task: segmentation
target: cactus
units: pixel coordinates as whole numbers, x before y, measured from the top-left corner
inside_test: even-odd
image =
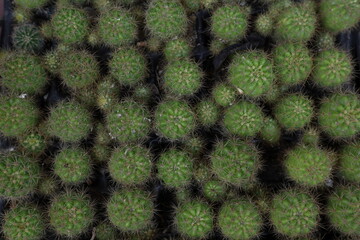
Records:
[[[96,96],[96,105],[101,109],[107,111],[105,112],[109,112],[112,108],[118,101],[118,91],[119,87],[114,79],[110,77],[107,77],[102,81],[98,84]]]
[[[57,11],[51,20],[51,24],[53,31],[54,37],[67,44],[79,44],[85,41],[90,32],[88,16],[81,10],[74,8],[69,7],[63,8],[57,10]]]
[[[211,209],[209,205],[198,200],[191,201],[182,203],[176,208],[175,225],[178,231],[183,235],[187,237],[194,238],[205,238],[207,234],[209,234],[213,227],[213,214]]]
[[[25,197],[25,196],[34,192],[40,178],[40,169],[37,162],[33,159],[19,154],[6,154],[0,155],[0,172],[1,170],[0,179],[0,196],[12,199]]]
[[[272,201],[270,209],[270,219],[275,228],[276,231],[281,234],[292,238],[307,235],[314,231],[318,223],[319,217],[319,208],[312,196],[305,192],[298,190],[284,190],[279,193],[275,195]]]
[[[280,83],[287,85],[292,85],[300,83],[305,81],[311,73],[313,64],[312,57],[309,50],[306,47],[306,46],[300,43],[285,43],[277,46],[273,51],[274,69],[277,74],[279,78]]]
[[[255,28],[257,32],[264,36],[270,36],[273,30],[274,26],[274,21],[273,17],[269,14],[261,14],[263,15],[259,15],[255,22]]]
[[[332,34],[328,32],[321,32],[318,36],[316,40],[316,46],[318,49],[320,51],[332,49],[335,49],[335,36]]]
[[[46,227],[42,212],[38,208],[28,204],[21,203],[14,206],[8,211],[7,211],[3,217],[4,223],[2,227],[2,231],[6,239],[13,240],[36,240],[40,239],[44,236]]]
[[[209,200],[212,201],[217,201],[221,200],[226,193],[226,187],[223,182],[222,182],[218,180],[211,180],[203,182],[203,188],[202,186],[204,196]]]
[[[341,177],[349,181],[360,183],[360,161],[358,160],[360,156],[360,143],[358,142],[354,142],[343,147],[340,152],[339,157],[339,172]]]
[[[178,0],[173,1],[161,0],[152,0],[149,5],[146,11],[145,17],[146,21],[146,25],[150,32],[152,36],[156,37],[163,40],[169,39],[177,37],[184,35],[187,27],[187,18],[185,10],[181,4]]]
[[[165,58],[168,62],[175,61],[180,59],[184,59],[191,56],[191,49],[192,51],[190,44],[185,39],[181,38],[178,39],[174,39],[167,42],[163,50]]]
[[[131,14],[126,10],[122,8],[119,7],[115,8],[109,8],[105,11],[101,11],[100,17],[99,18],[97,27],[98,31],[98,35],[102,41],[106,44],[110,46],[119,46],[128,45],[132,43],[135,39],[137,34],[137,26],[135,20]]]
[[[153,93],[152,94],[152,90],[151,85],[145,84],[140,84],[136,86],[134,90],[133,98],[137,101],[141,103],[146,103],[150,101]]]
[[[40,133],[36,131],[33,131],[28,134],[24,136],[21,136],[19,140],[19,144],[24,151],[24,152],[34,156],[37,156],[44,152],[44,151],[46,147],[46,140],[43,134]]]
[[[291,94],[286,96],[279,100],[279,101],[274,108],[274,114],[276,119],[280,125],[287,129],[291,131],[305,127],[311,120],[314,114],[314,112],[312,100],[305,96],[300,94]]]
[[[188,153],[175,149],[170,149],[160,155],[159,161],[157,163],[158,177],[164,181],[165,185],[177,188],[182,187],[189,183],[191,179],[192,173],[192,160]]]
[[[38,28],[32,24],[22,24],[15,27],[12,34],[12,40],[14,48],[18,50],[23,50],[32,53],[37,51],[41,49],[44,43],[44,40]]]
[[[198,119],[201,124],[201,125],[209,127],[209,126],[214,125],[217,121],[220,115],[220,113],[219,109],[215,103],[213,101],[209,100],[204,100],[200,102],[199,102],[196,107],[196,114]]]
[[[224,5],[215,10],[212,16],[211,23],[211,31],[213,35],[217,38],[222,40],[226,42],[236,42],[244,37],[248,27],[249,9],[244,8],[234,4],[224,4]]]
[[[46,83],[47,79],[46,73],[44,69],[41,65],[39,59],[35,56],[21,52],[10,52],[5,55],[3,59],[1,59],[1,73],[2,79],[1,84],[12,92],[19,94],[24,93],[29,94],[33,94],[39,92]]]
[[[184,142],[185,146],[184,147],[186,152],[188,152],[194,159],[200,157],[200,153],[201,154],[205,144],[204,140],[201,137],[197,136],[194,133],[194,135],[187,139],[185,143]]]
[[[224,235],[230,239],[251,239],[257,236],[260,232],[262,225],[262,219],[260,213],[257,209],[255,205],[249,201],[244,199],[234,199],[223,203],[219,211],[218,221],[219,227]]]
[[[195,129],[195,116],[193,112],[190,108],[185,102],[176,100],[168,100],[159,104],[155,112],[155,127],[158,132],[165,137],[173,140],[186,137],[188,135]]]
[[[316,129],[312,127],[308,127],[310,128],[306,129],[302,137],[302,142],[306,145],[308,145],[316,147],[319,145],[320,139],[320,135],[317,129]]]
[[[24,24],[30,22],[32,17],[32,13],[31,9],[25,9],[21,7],[17,6],[15,6],[12,13],[14,20],[19,24]]]
[[[217,55],[228,45],[222,41],[217,39],[213,39],[211,42],[209,47],[212,54],[213,55]]]
[[[44,6],[44,5],[50,1],[46,0],[14,0],[14,4],[19,7],[26,9],[31,9],[40,8]]]
[[[152,165],[151,157],[152,158],[149,150],[139,145],[126,145],[117,148],[113,151],[108,164],[108,168],[111,176],[116,182],[127,185],[140,184],[144,183],[150,177]]]
[[[170,62],[165,68],[165,72],[163,77],[165,89],[171,94],[177,96],[189,95],[193,94],[201,87],[201,83],[202,73],[200,67],[196,63],[189,60],[184,59],[182,60],[178,60]]]
[[[335,139],[348,138],[354,137],[360,130],[360,101],[357,95],[353,93],[335,93],[322,101],[318,114],[318,122],[321,129],[331,137]]]
[[[319,7],[320,19],[323,27],[329,31],[334,33],[338,33],[347,29],[354,27],[360,20],[360,2],[357,0],[350,0],[345,2],[341,0],[321,0]]]
[[[312,76],[313,81],[320,86],[325,87],[337,87],[346,82],[349,81],[352,75],[352,68],[353,70],[351,59],[346,52],[334,48],[322,51],[321,51],[314,61],[314,68]]]
[[[112,58],[109,63],[110,73],[120,84],[128,85],[133,86],[145,78],[147,72],[146,63],[147,65],[146,59],[142,56],[140,52],[133,48],[122,48],[117,50],[113,53]]]
[[[61,181],[66,184],[78,184],[83,182],[87,180],[90,176],[92,170],[91,169],[90,157],[88,155],[85,151],[79,148],[65,148],[67,149],[62,149],[60,153],[55,156],[53,169],[55,174],[60,177]]]
[[[85,194],[72,191],[68,191],[54,197],[50,205],[48,214],[50,223],[53,228],[58,235],[65,236],[70,238],[74,238],[78,236],[82,233],[88,230],[93,221],[95,214],[92,204],[89,198]]]
[[[272,144],[275,144],[279,142],[281,135],[281,129],[278,123],[274,119],[270,117],[265,117],[263,127],[260,133],[262,139]]]
[[[214,100],[219,106],[226,107],[230,106],[234,104],[236,100],[236,98],[238,94],[237,90],[231,85],[227,83],[219,83],[213,88],[212,93],[212,97]]]
[[[255,180],[256,173],[260,165],[259,159],[260,157],[258,152],[255,147],[243,141],[234,139],[232,140],[228,140],[224,142],[218,142],[216,145],[214,151],[210,155],[212,167],[212,170],[219,179],[227,183],[242,187],[246,187]]]
[[[51,177],[46,176],[42,176],[39,181],[37,188],[37,192],[46,196],[53,196],[59,189],[59,185],[58,181]]]
[[[330,179],[333,168],[335,162],[332,154],[328,151],[322,150],[315,146],[308,146],[302,144],[289,151],[286,155],[284,163],[286,171],[290,179],[295,181],[306,186],[313,187],[326,184],[326,180]]]
[[[48,134],[55,136],[66,142],[76,142],[86,137],[89,133],[91,129],[91,117],[89,112],[81,105],[76,102],[66,102],[61,102],[51,110],[50,115],[47,122],[46,129]]]
[[[272,62],[268,58],[265,52],[256,50],[252,50],[254,51],[249,51],[235,55],[233,60],[229,67],[229,76],[228,76],[230,83],[234,85],[238,90],[251,97],[259,97],[267,92],[271,87],[274,83],[275,79]]]
[[[223,123],[226,129],[229,133],[238,135],[244,137],[250,137],[254,136],[262,129],[264,122],[264,115],[261,110],[256,104],[242,100],[234,105],[225,110],[224,115]]]
[[[358,187],[349,185],[351,186],[340,186],[336,189],[334,193],[329,196],[328,202],[326,211],[332,226],[339,231],[347,235],[353,236],[355,237],[360,235],[360,218],[359,214],[360,204],[360,191]]]
[[[150,226],[152,217],[154,216],[153,204],[152,200],[148,193],[144,191],[136,189],[124,189],[114,193],[110,198],[107,204],[107,214],[109,219],[112,224],[122,231],[131,232],[136,232],[147,229]]]
[[[38,121],[39,116],[38,115],[38,111],[35,106],[31,100],[16,97],[8,96],[2,96],[0,99],[0,132],[7,136],[20,136],[26,134],[30,129],[34,128]]]
[[[107,118],[108,128],[110,133],[113,138],[117,138],[121,142],[134,142],[142,140],[146,137],[150,130],[150,113],[140,104],[132,100],[128,99],[112,107],[112,110],[107,114]]]
[[[118,234],[115,228],[107,222],[103,221],[105,222],[102,222],[95,227],[95,235],[98,240],[117,240]]]
[[[156,37],[151,37],[146,41],[146,45],[149,50],[149,51],[154,52],[159,52],[160,50],[163,46],[163,41],[160,39]]]

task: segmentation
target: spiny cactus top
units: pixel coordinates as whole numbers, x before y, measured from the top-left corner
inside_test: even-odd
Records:
[[[68,237],[73,238],[77,237],[88,229],[93,221],[94,217],[94,210],[91,202],[88,197],[84,194],[83,194],[71,191],[55,196],[52,201],[50,205],[49,212],[49,220],[52,227],[53,227],[57,234]]]
[[[32,53],[38,51],[43,46],[44,40],[39,30],[35,25],[31,24],[23,24],[15,27],[12,34],[12,39],[13,45],[15,49],[27,51]]]
[[[185,39],[181,38],[177,39],[176,39],[168,41],[165,46],[163,51],[166,59],[169,62],[180,59],[184,59],[185,58],[190,57],[191,51],[192,50],[190,44]]]
[[[6,212],[4,216],[4,224],[2,227],[2,231],[6,239],[11,240],[38,240],[42,238],[45,233],[46,227],[42,212],[36,207],[28,204],[19,203]]]
[[[250,10],[239,6],[239,5],[226,4],[216,9],[212,16],[211,25],[211,30],[215,37],[222,40],[226,42],[234,42],[244,37],[248,26],[248,21]]]
[[[151,0],[149,4],[148,8],[146,12],[146,25],[152,35],[161,39],[167,39],[177,37],[182,35],[185,33],[187,26],[187,18],[185,10],[181,4],[180,1],[176,0],[169,1],[167,0]]]
[[[95,231],[96,237],[98,240],[116,240],[118,239],[117,236],[118,235],[116,230],[112,225],[107,222],[103,221],[105,222],[102,222],[95,227]]]
[[[220,83],[215,86],[214,87],[212,91],[212,97],[216,103],[220,106],[225,107],[227,107],[233,104],[236,100],[238,93],[235,87],[225,82],[226,83]]]
[[[255,30],[264,36],[268,36],[272,33],[274,26],[274,20],[272,16],[273,15],[267,14],[261,14],[263,15],[259,15],[255,22]]]
[[[120,88],[115,80],[111,77],[107,77],[97,84],[96,95],[96,104],[99,108],[104,110],[105,112],[109,112],[114,104],[117,104],[119,96],[118,95],[118,91]]]
[[[183,235],[192,238],[205,238],[207,234],[209,234],[213,227],[213,214],[209,205],[205,203],[198,201],[188,201],[190,202],[181,203],[179,207],[176,209],[175,224],[178,231]]]
[[[30,132],[30,133],[20,137],[19,142],[20,145],[24,151],[28,154],[34,155],[35,156],[40,154],[45,150],[46,146],[46,140],[44,136],[38,132],[34,131],[32,132]]]
[[[152,217],[154,213],[154,208],[153,203],[149,193],[136,189],[132,190],[128,189],[124,189],[114,193],[109,200],[107,204],[107,214],[111,223],[119,229],[123,231],[138,231],[143,230],[150,226]]]
[[[260,233],[262,225],[262,221],[261,216],[254,204],[248,201],[241,199],[235,199],[224,203],[223,204],[220,209],[218,219],[219,226],[223,234],[230,239],[251,239]]]
[[[353,182],[360,183],[360,160],[359,162],[360,156],[360,142],[357,142],[349,144],[342,148],[339,157],[339,167],[340,175],[345,179]]]
[[[263,127],[260,133],[262,139],[272,144],[278,143],[280,139],[281,135],[281,129],[277,121],[272,118],[268,117],[265,117]]]
[[[196,114],[199,121],[203,126],[210,126],[214,124],[215,124],[219,117],[220,113],[218,106],[212,101],[210,100],[204,100],[197,104],[196,109]]]
[[[238,89],[246,95],[253,97],[259,97],[267,92],[275,82],[275,76],[272,63],[269,59],[265,52],[256,50],[254,51],[249,51],[235,55],[235,56],[229,67],[229,76],[228,76],[230,83],[234,85]]]
[[[25,9],[30,9],[43,7],[47,2],[50,2],[47,0],[14,0],[15,5]]]
[[[226,187],[224,183],[222,181],[218,180],[210,180],[204,182],[202,187],[203,193],[205,197],[206,198],[211,201],[217,201],[221,200],[226,193]]]

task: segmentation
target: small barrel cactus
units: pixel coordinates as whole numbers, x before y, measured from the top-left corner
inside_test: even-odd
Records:
[[[60,177],[61,181],[66,184],[78,184],[88,179],[91,173],[91,169],[90,158],[87,153],[83,150],[79,148],[68,148],[66,149],[62,149],[60,153],[55,156],[53,169],[55,174]]]
[[[213,213],[210,206],[207,204],[197,200],[181,203],[179,204],[181,205],[176,208],[175,225],[178,231],[184,236],[192,238],[205,238],[207,234],[209,234],[213,227]]]
[[[349,181],[355,182],[356,183],[360,183],[360,160],[359,162],[360,156],[360,144],[359,142],[355,142],[347,145],[342,148],[339,155],[339,168],[340,176]]]
[[[188,105],[184,102],[176,100],[168,100],[159,104],[156,110],[155,115],[155,127],[158,132],[165,137],[173,140],[186,137],[188,135],[194,130],[195,126],[195,115]]]
[[[305,145],[314,146],[318,146],[320,141],[320,135],[319,131],[316,128],[310,127],[306,129],[302,137],[302,141]]]
[[[15,49],[22,50],[33,53],[39,50],[40,50],[44,43],[44,40],[39,30],[35,25],[31,24],[23,24],[15,27],[12,34],[12,39],[13,45]]]
[[[251,239],[257,236],[260,232],[262,225],[262,219],[259,211],[253,203],[244,199],[234,199],[223,203],[219,211],[218,222],[219,227],[224,235],[230,239]]]
[[[194,158],[198,158],[202,152],[203,148],[204,148],[205,142],[202,138],[193,134],[194,135],[187,139],[186,140],[185,145],[184,147],[185,151],[189,153]]]
[[[45,4],[49,2],[49,0],[14,0],[14,4],[19,7],[26,9],[31,9],[40,8],[44,6]]]
[[[264,117],[264,122],[263,127],[260,133],[261,138],[268,142],[272,144],[275,144],[279,142],[281,135],[281,129],[277,121],[270,117],[266,117],[265,119]]]
[[[151,225],[151,221],[154,214],[154,208],[151,196],[146,192],[141,190],[135,189],[130,190],[126,189],[116,192],[114,192],[107,203],[107,214],[109,219],[112,224],[122,231],[128,232],[135,232],[140,231],[146,229]]]
[[[158,177],[164,181],[165,185],[172,187],[182,187],[189,183],[191,179],[192,173],[192,160],[190,156],[186,152],[175,149],[170,149],[160,155],[159,161],[157,163]]]
[[[141,103],[146,103],[150,101],[153,93],[152,89],[153,89],[151,85],[145,84],[140,83],[135,87],[133,95],[134,100]]]
[[[224,115],[223,123],[226,129],[229,133],[245,137],[252,137],[256,135],[262,128],[264,123],[264,115],[260,107],[253,103],[242,100],[234,105],[230,107],[225,110]]]
[[[141,146],[137,145],[125,145],[117,148],[113,151],[108,164],[108,169],[112,178],[118,183],[130,185],[135,184],[141,184],[145,182],[150,177],[152,166],[151,155],[149,150]]]
[[[43,134],[40,133],[36,131],[35,131],[30,132],[30,133],[20,137],[19,142],[19,144],[24,151],[26,153],[35,156],[37,156],[44,152],[44,151],[46,147],[46,140]]]
[[[261,14],[263,15],[259,15],[255,22],[255,28],[257,32],[264,36],[268,36],[271,35],[272,32],[274,27],[274,21],[273,17],[269,14]]]
[[[53,196],[59,189],[59,183],[55,178],[47,176],[42,176],[39,181],[37,188],[37,192],[43,195],[48,196]]]
[[[98,240],[117,240],[118,238],[118,234],[115,228],[109,223],[104,221],[104,222],[99,223],[95,228],[95,235]]]
[[[176,39],[168,41],[165,46],[163,51],[164,53],[165,59],[169,62],[180,59],[184,59],[191,56],[191,47],[187,40],[186,40],[182,38],[178,38],[180,39]]]
[[[322,32],[317,36],[316,41],[316,46],[319,52],[320,51],[331,49],[334,49],[335,47],[335,35],[332,34],[328,32]]]
[[[225,82],[226,83],[220,83],[215,86],[214,87],[212,91],[212,97],[216,103],[217,104],[220,106],[225,107],[227,107],[234,104],[236,100],[238,93],[238,92],[235,87]]]
[[[6,239],[11,240],[39,240],[44,236],[46,227],[45,221],[42,213],[37,207],[27,204],[21,203],[17,204],[8,211],[7,211],[3,217],[4,222],[2,227],[2,231]]]
[[[337,139],[354,137],[358,133],[360,132],[360,101],[357,95],[352,93],[335,93],[327,98],[323,100],[318,113],[318,121],[321,129],[327,134],[331,137]]]
[[[118,92],[120,88],[119,87],[116,81],[111,77],[108,77],[99,83],[98,82],[96,97],[96,105],[101,109],[107,112],[111,111],[112,107],[116,104],[118,103],[119,94]]]
[[[48,214],[50,223],[52,227],[58,235],[65,236],[70,238],[74,238],[78,236],[82,233],[88,230],[92,223],[94,219],[95,213],[94,209],[90,200],[85,194],[71,191],[67,191],[66,193],[61,194],[54,197],[50,205]]]
[[[220,53],[220,52],[228,45],[222,41],[218,39],[213,39],[210,44],[209,49],[211,51],[212,55],[216,55]]]
[[[204,100],[200,102],[199,102],[196,107],[196,115],[198,119],[199,122],[204,126],[210,126],[216,123],[220,115],[220,112],[218,107],[213,101],[209,100]]]
[[[209,180],[204,182],[202,186],[203,193],[205,197],[206,198],[211,201],[218,201],[222,199],[225,196],[226,192],[226,188],[225,184],[221,181],[213,179],[214,180]]]
[[[259,97],[267,92],[271,87],[274,83],[275,79],[275,74],[273,69],[273,65],[268,57],[265,52],[256,50],[254,51],[249,51],[235,55],[235,56],[229,67],[229,76],[228,76],[230,83],[234,85],[238,90],[251,97]]]

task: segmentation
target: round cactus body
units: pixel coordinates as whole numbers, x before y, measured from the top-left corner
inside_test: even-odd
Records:
[[[2,231],[6,239],[11,240],[38,240],[42,238],[45,233],[46,226],[44,219],[40,210],[36,207],[26,204],[18,204],[13,207],[8,211],[5,214],[3,218],[4,224],[2,227]]]
[[[321,105],[319,111],[318,121],[321,129],[331,137],[336,139],[343,138],[350,138],[355,136],[360,130],[360,101],[357,95],[351,93],[347,94],[335,93],[328,98],[324,100]]]
[[[208,100],[204,100],[197,104],[196,110],[196,114],[200,123],[204,126],[210,126],[216,123],[216,122],[219,117],[219,113],[220,115],[219,109],[216,104],[212,101]]]
[[[38,121],[39,116],[38,115],[38,111],[33,103],[27,99],[20,98],[8,96],[0,97],[0,132],[7,136],[20,136],[26,133],[31,129],[34,128]]]
[[[302,137],[302,142],[306,145],[315,146],[315,147],[319,145],[320,137],[319,131],[316,129],[311,127],[307,129],[306,129]]]
[[[186,138],[185,147],[185,151],[189,153],[194,158],[195,158],[199,157],[202,151],[205,144],[204,140],[198,136],[193,136],[187,139]]]
[[[262,219],[260,214],[255,205],[248,201],[244,200],[232,200],[224,203],[221,207],[219,213],[218,220],[219,226],[223,234],[230,239],[251,239],[259,234],[262,226]]]
[[[47,131],[50,135],[55,136],[66,142],[76,142],[87,136],[91,129],[91,117],[89,112],[81,105],[75,102],[60,102],[55,108],[51,109],[50,116],[47,123]]]
[[[334,49],[335,47],[335,35],[332,34],[328,32],[321,32],[318,36],[316,40],[316,46],[320,52],[321,51],[330,49]]]
[[[220,106],[225,107],[233,105],[236,100],[236,98],[238,94],[237,90],[233,86],[226,83],[220,83],[214,87],[212,92],[212,96],[215,102]]]
[[[186,202],[181,204],[176,210],[175,225],[180,233],[185,236],[193,238],[203,238],[212,230],[213,226],[213,214],[209,205],[205,203],[198,201],[192,201]]]
[[[48,196],[52,196],[58,191],[59,187],[58,181],[51,177],[45,177],[43,175],[39,181],[37,188],[38,193]]]
[[[140,104],[132,100],[124,100],[124,101],[114,106],[107,116],[107,120],[109,131],[112,137],[117,139],[121,142],[134,142],[142,140],[146,137],[150,130],[150,123],[149,112]]]
[[[341,176],[345,179],[353,182],[360,183],[360,160],[359,162],[360,154],[360,143],[358,142],[347,145],[341,150],[339,158],[339,171]]]
[[[21,155],[13,154],[7,155],[0,155],[0,196],[7,198],[21,198],[26,196],[26,195],[34,192],[40,178],[40,168],[36,162],[32,159]]]
[[[126,145],[117,148],[113,151],[108,164],[109,171],[112,178],[117,182],[130,185],[133,184],[140,184],[145,182],[150,177],[151,171],[152,166],[151,155],[149,150],[143,147],[135,145]]]
[[[194,130],[195,126],[195,116],[193,112],[190,108],[185,102],[174,100],[169,100],[159,104],[157,108],[155,114],[155,127],[159,133],[166,137],[170,139],[176,139],[183,138],[188,135]]]
[[[111,111],[112,108],[114,104],[117,104],[118,100],[118,89],[119,89],[115,81],[111,78],[105,78],[104,80],[99,83],[98,82],[96,97],[96,105],[101,109],[107,112]]]
[[[223,122],[226,129],[229,133],[234,134],[245,137],[250,137],[254,136],[262,129],[264,122],[264,117],[260,107],[259,108],[256,104],[245,101],[240,101],[240,102],[232,106],[225,110]]]
[[[268,36],[271,35],[272,32],[274,27],[274,21],[273,17],[269,14],[261,14],[263,15],[259,15],[255,22],[255,28],[257,32],[264,36]]]
[[[221,200],[226,193],[226,187],[224,183],[218,180],[208,180],[210,181],[205,181],[203,184],[203,193],[205,197],[211,201],[216,201]]]
[[[44,6],[48,1],[49,0],[14,0],[14,4],[24,9],[29,9],[40,8]]]
[[[32,132],[24,136],[20,137],[19,142],[21,147],[24,149],[25,153],[28,153],[35,156],[40,154],[45,151],[46,145],[46,141],[43,135],[37,132]]]
[[[191,47],[189,43],[184,39],[181,38],[177,39],[171,40],[167,42],[163,51],[166,59],[169,62],[181,59],[186,59],[184,58],[190,57],[191,53]]]
[[[262,139],[272,144],[278,143],[280,139],[281,135],[281,129],[278,123],[273,119],[269,117],[268,117],[264,119],[264,122],[263,127],[260,133]]]
[[[267,92],[271,87],[274,83],[275,79],[275,75],[272,63],[264,52],[260,51],[248,51],[248,52],[237,54],[234,58],[232,62],[229,67],[229,79],[230,83],[234,85],[238,90],[251,97],[259,97]]]
[[[151,85],[144,84],[140,84],[136,86],[134,90],[133,97],[135,100],[141,103],[146,103],[150,101],[153,93],[152,90]]]
[[[141,190],[125,190],[125,189],[118,192],[115,192],[110,198],[107,204],[107,214],[111,223],[119,229],[123,231],[131,231],[131,232],[143,230],[150,226],[152,217],[154,213],[152,200],[148,193]]]
[[[229,42],[234,42],[244,37],[247,30],[248,26],[249,11],[246,9],[239,6],[239,5],[226,4],[216,9],[212,16],[211,23],[211,31],[215,37],[224,41]]]
[[[113,226],[106,222],[102,222],[96,226],[95,229],[95,235],[98,240],[117,240],[118,238],[118,234],[116,230]]]
[[[191,179],[192,173],[192,160],[190,156],[185,152],[175,149],[171,149],[161,154],[159,160],[157,164],[158,174],[159,178],[163,180],[166,185],[172,187],[181,187],[189,183]]]
[[[307,97],[302,95],[296,94],[285,96],[285,97],[279,100],[274,109],[274,113],[275,117],[281,126],[291,131],[301,128],[305,127],[310,122],[312,118],[314,113],[313,104],[311,100]]]
[[[44,43],[44,40],[39,30],[35,25],[31,24],[23,24],[15,27],[12,34],[12,39],[13,45],[15,49],[22,50],[33,53],[39,50],[40,50]]]

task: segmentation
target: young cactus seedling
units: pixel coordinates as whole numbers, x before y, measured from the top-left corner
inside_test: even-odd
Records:
[[[333,33],[325,32],[321,32],[318,36],[316,40],[316,46],[318,50],[318,51],[322,51],[331,49],[335,49],[335,35],[331,34]]]
[[[359,142],[355,142],[347,145],[341,149],[339,157],[339,168],[340,176],[349,181],[355,182],[356,183],[360,183],[360,160],[359,162],[360,156],[360,144]]]
[[[31,24],[23,24],[15,27],[12,34],[12,40],[14,48],[19,50],[23,50],[32,53],[37,51],[40,50],[44,43],[44,40],[39,30],[35,25]]]
[[[55,178],[47,176],[42,176],[39,181],[37,188],[37,192],[43,195],[48,196],[53,196],[59,189],[59,183]]]
[[[194,159],[200,157],[204,147],[205,143],[204,139],[203,139],[200,137],[193,134],[193,136],[192,136],[187,139],[186,139],[184,148],[186,152],[188,152]]]
[[[169,62],[181,59],[186,59],[184,58],[190,57],[191,53],[191,47],[187,40],[182,38],[178,38],[180,39],[176,39],[168,41],[165,46],[163,52],[164,50],[165,59]]]
[[[215,103],[222,107],[227,107],[232,105],[235,103],[238,93],[238,92],[235,87],[227,83],[219,83],[213,88],[212,93],[212,98],[214,99]]]
[[[316,128],[310,127],[306,129],[302,137],[302,141],[305,145],[317,147],[319,145],[320,139],[320,135],[319,131]]]
[[[261,14],[263,15],[259,15],[255,22],[255,28],[257,32],[264,36],[269,36],[273,32],[274,26],[274,20],[272,16],[273,15],[267,14]]]
[[[96,105],[101,109],[107,112],[111,111],[112,107],[116,104],[118,103],[119,96],[118,92],[120,88],[115,80],[111,77],[106,77],[104,80],[99,83],[98,84],[96,92]]]
[[[277,121],[270,117],[266,117],[264,120],[264,122],[262,130],[260,131],[260,135],[262,139],[263,139],[271,144],[275,144],[279,142],[281,135],[281,129]]]
[[[196,114],[199,121],[202,125],[208,127],[216,123],[219,117],[220,113],[218,106],[212,101],[210,100],[204,100],[200,102],[199,102],[196,107]]]
[[[221,181],[216,179],[212,179],[212,180],[205,181],[202,186],[203,193],[206,199],[207,198],[209,200],[214,202],[217,201],[221,200],[226,194],[226,185]]]
[[[26,154],[29,154],[33,156],[37,156],[44,152],[44,151],[46,147],[46,139],[43,134],[42,134],[37,131],[32,131],[30,133],[20,137],[19,140],[19,144]]]
[[[14,4],[19,7],[26,9],[31,9],[40,8],[44,6],[44,5],[50,1],[46,0],[14,0]]]
[[[104,221],[100,223],[95,227],[95,235],[98,240],[117,240],[118,238],[118,234],[115,228],[109,223],[105,221]]]

